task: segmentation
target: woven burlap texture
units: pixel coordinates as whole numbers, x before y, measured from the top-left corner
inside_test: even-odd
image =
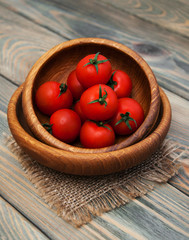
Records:
[[[18,156],[18,159],[26,173],[26,175],[38,190],[40,196],[53,208],[57,209],[57,214],[65,220],[78,227],[90,221],[94,216],[98,216],[105,212],[125,204],[134,198],[142,196],[153,189],[153,182],[165,183],[174,175],[177,173],[179,165],[175,163],[179,156],[178,147],[176,143],[168,140],[165,140],[161,147],[148,159],[141,164],[125,171],[105,176],[98,176],[86,177],[69,175],[55,171],[41,165],[33,159],[30,158],[16,143],[12,136],[8,136],[6,142],[7,146]]]

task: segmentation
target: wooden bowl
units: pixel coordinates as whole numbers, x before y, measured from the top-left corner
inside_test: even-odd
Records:
[[[128,147],[106,153],[79,153],[67,151],[49,146],[36,139],[30,130],[23,115],[22,104],[22,95],[23,85],[16,90],[11,99],[8,106],[8,123],[13,136],[20,147],[31,157],[40,163],[50,168],[70,174],[81,175],[103,175],[117,172],[137,165],[141,163],[155,152],[164,139],[168,131],[171,120],[171,110],[169,102],[164,92],[160,88],[161,104],[160,113],[154,129],[151,134],[139,142]]]
[[[94,38],[82,38],[65,42],[53,48],[46,53],[36,62],[26,78],[23,93],[22,103],[24,115],[31,130],[38,139],[47,144],[58,148],[74,152],[87,152],[85,153],[106,152],[113,151],[119,149],[124,148],[139,141],[149,133],[156,121],[159,113],[160,101],[159,88],[155,77],[152,71],[146,62],[135,52],[123,45],[110,40]],[[109,147],[96,149],[92,149],[82,148],[80,144],[77,141],[74,145],[67,144],[55,138],[42,127],[41,123],[49,122],[49,118],[39,112],[34,103],[34,98],[36,91],[40,85],[47,81],[52,80],[65,83],[70,72],[75,69],[78,62],[85,56],[92,53],[100,52],[109,59],[112,65],[113,69],[120,69],[127,72],[131,78],[133,83],[132,97],[138,101],[143,107],[145,115],[145,119],[142,125],[138,129],[137,131],[128,137],[118,137],[115,144]]]

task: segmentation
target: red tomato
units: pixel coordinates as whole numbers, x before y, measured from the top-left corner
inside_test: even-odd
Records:
[[[75,70],[71,72],[68,77],[67,81],[67,85],[72,94],[72,95],[74,99],[75,100],[79,100],[81,96],[81,95],[84,91],[85,90],[83,86],[82,86],[78,80],[76,75],[76,71]]]
[[[86,117],[81,109],[80,105],[80,101],[77,101],[74,106],[74,111],[78,114],[80,118],[82,123],[84,123],[87,119],[87,117]]]
[[[132,89],[132,82],[128,74],[121,70],[114,70],[113,72],[112,70],[112,75],[107,85],[111,87],[115,92],[116,93],[118,98],[129,97],[131,93]]]
[[[41,85],[38,89],[35,96],[35,102],[39,110],[43,113],[47,115],[51,115],[52,114],[56,111],[63,108],[70,108],[72,104],[73,100],[72,94],[71,93],[69,89],[67,89],[67,85],[65,84],[61,84],[57,82],[53,81],[48,81]]]
[[[111,124],[114,129],[115,133],[119,134],[120,135],[128,135],[134,132],[138,128],[139,128],[142,123],[144,120],[144,112],[140,104],[135,100],[131,98],[121,98],[119,99],[118,100],[118,107],[117,112],[113,118],[111,122]]]
[[[99,52],[96,54],[92,54],[85,57],[77,64],[76,71],[77,78],[84,88],[88,88],[96,84],[106,84],[110,78],[112,69],[111,64],[107,58],[102,55],[99,54]]]
[[[83,146],[89,148],[97,148],[106,147],[114,144],[115,140],[115,134],[112,127],[108,124],[104,124],[101,122],[95,122],[88,120],[87,119],[81,128],[80,135],[80,140]]]
[[[77,113],[70,109],[61,109],[52,114],[52,115],[50,118],[50,123],[52,130],[52,135],[58,139],[64,142],[69,143],[73,142],[79,135],[81,126],[81,122],[80,118]]]
[[[117,101],[117,96],[113,90],[108,86],[103,84],[97,84],[87,89],[82,95],[80,99],[80,105],[82,110],[84,114],[88,119],[98,121],[102,121],[107,120],[113,117],[117,110],[118,100]]]

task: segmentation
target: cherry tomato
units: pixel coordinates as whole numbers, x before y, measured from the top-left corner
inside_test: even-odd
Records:
[[[80,105],[80,101],[77,101],[74,106],[74,111],[78,114],[80,118],[82,123],[84,123],[87,119],[87,117],[86,117],[81,109]]]
[[[106,84],[109,86],[114,90],[117,95],[118,98],[129,97],[131,93],[132,89],[132,82],[128,74],[121,70],[114,70],[113,72],[112,70],[112,75],[108,83]]]
[[[74,99],[75,100],[79,100],[81,96],[81,95],[84,91],[85,90],[83,86],[82,86],[78,80],[76,75],[76,71],[75,70],[71,72],[68,77],[67,81],[67,85],[72,94],[72,95]]]
[[[118,102],[116,93],[108,86],[103,84],[97,84],[87,89],[82,95],[80,99],[80,103],[81,109],[86,117],[91,120],[100,121],[108,120],[108,119],[112,118],[115,113],[116,113],[117,109]]]
[[[72,143],[79,135],[81,126],[81,122],[80,118],[77,113],[70,109],[61,109],[52,114],[52,115],[50,118],[50,125],[52,129],[52,135],[58,139],[64,142],[68,143]]]
[[[81,128],[80,135],[80,140],[83,146],[89,148],[97,148],[106,147],[114,144],[115,140],[115,134],[112,127],[108,124],[104,124],[101,122],[95,122],[88,120],[87,119]]]
[[[102,55],[99,54],[99,52],[96,54],[92,54],[85,57],[77,64],[76,70],[76,74],[79,81],[84,88],[88,88],[94,85],[99,84],[106,84],[110,78],[112,69],[111,64],[107,58]]]
[[[118,99],[118,107],[117,112],[113,118],[111,122],[111,124],[115,132],[116,133],[120,135],[128,135],[134,132],[138,128],[139,128],[142,123],[144,120],[144,112],[141,105],[135,100],[131,98],[122,98]]]
[[[53,81],[48,81],[41,85],[38,89],[35,96],[35,102],[39,110],[43,113],[50,116],[52,114],[56,111],[63,108],[70,108],[72,104],[73,100],[73,99],[72,95],[70,91],[67,87],[67,85],[63,83],[61,84],[57,82]]]

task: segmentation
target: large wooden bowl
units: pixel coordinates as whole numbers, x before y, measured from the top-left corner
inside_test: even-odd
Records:
[[[43,143],[36,139],[30,130],[23,115],[22,104],[22,95],[23,85],[16,90],[11,99],[8,106],[8,123],[13,136],[20,147],[31,157],[40,163],[50,168],[70,174],[83,175],[102,175],[116,172],[135,166],[141,163],[146,159],[151,156],[163,141],[169,129],[171,118],[171,110],[169,102],[164,92],[160,88],[161,102],[160,114],[151,134],[139,142],[128,147],[105,153],[78,153],[62,150]]]
[[[160,104],[159,88],[155,77],[152,71],[146,62],[135,52],[123,45],[110,40],[94,38],[82,38],[65,42],[53,48],[46,53],[36,62],[26,78],[23,93],[22,103],[24,115],[29,126],[34,135],[43,142],[55,147],[74,152],[87,152],[85,153],[93,152],[108,152],[123,148],[138,142],[148,134],[155,123],[158,116]],[[138,129],[137,131],[128,137],[118,137],[115,144],[109,147],[96,149],[89,149],[81,147],[78,142],[72,145],[63,142],[57,139],[50,134],[42,127],[41,123],[48,122],[50,118],[40,113],[36,107],[33,99],[37,89],[42,84],[47,81],[52,80],[65,83],[70,72],[76,68],[76,66],[80,59],[89,54],[99,52],[109,59],[114,69],[120,69],[127,72],[132,79],[133,85],[132,97],[138,101],[143,107],[145,115],[145,119],[142,125]]]

